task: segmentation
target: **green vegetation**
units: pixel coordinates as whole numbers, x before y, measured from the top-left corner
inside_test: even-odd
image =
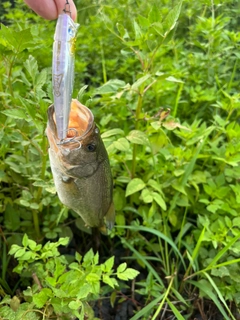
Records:
[[[45,21],[33,13],[19,0],[13,8],[5,1],[0,36],[0,114],[0,237],[0,319],[93,319],[97,300],[100,309],[104,299],[110,301],[112,306],[132,302],[133,310],[128,319],[192,319],[200,314],[203,319],[214,319],[214,315],[223,319],[238,319],[240,306],[240,184],[240,138],[239,49],[240,35],[238,31],[240,4],[238,0],[165,1],[132,1],[128,0],[85,2],[75,0],[78,10],[78,21],[81,25],[77,38],[74,96],[92,110],[108,151],[114,179],[114,200],[116,211],[116,226],[109,236],[100,238],[99,254],[90,250],[91,236],[79,230],[78,215],[62,206],[56,196],[49,165],[45,132],[48,106],[52,103],[51,68],[52,46],[55,22]],[[105,320],[103,315],[94,316]]]

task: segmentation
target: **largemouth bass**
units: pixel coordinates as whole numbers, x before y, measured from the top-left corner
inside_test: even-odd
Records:
[[[50,146],[49,153],[51,168],[56,188],[60,201],[68,207],[72,209],[80,215],[87,227],[98,227],[102,233],[107,233],[107,229],[111,229],[114,224],[115,214],[112,199],[112,177],[107,152],[101,138],[99,130],[94,121],[94,116],[90,110],[75,99],[72,99],[67,136],[64,140],[58,138],[56,124],[56,118],[53,104],[48,108],[48,123],[46,131]]]

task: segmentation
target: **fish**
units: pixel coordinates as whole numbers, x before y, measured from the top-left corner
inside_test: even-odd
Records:
[[[52,80],[54,104],[58,138],[62,139],[66,138],[68,127],[70,107],[72,96],[74,81],[74,73],[75,51],[76,35],[80,25],[76,23],[72,20],[70,15],[66,13],[61,13],[58,18],[54,36],[53,50],[52,65]]]
[[[75,99],[72,99],[69,120],[67,135],[66,139],[59,139],[57,133],[55,109],[53,104],[48,109],[48,120],[46,132],[49,143],[49,158],[54,181],[58,196],[61,202],[69,208],[75,211],[82,219],[87,227],[98,228],[104,235],[113,228],[115,219],[115,213],[113,201],[113,181],[107,152],[101,137],[99,129],[94,121],[94,117],[90,109],[85,106]]]

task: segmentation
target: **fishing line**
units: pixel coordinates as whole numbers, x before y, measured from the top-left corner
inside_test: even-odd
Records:
[[[66,2],[65,6],[63,10],[65,13],[69,13],[69,14],[71,18],[71,13],[69,1],[67,0],[66,1]],[[67,9],[68,7],[68,11]]]

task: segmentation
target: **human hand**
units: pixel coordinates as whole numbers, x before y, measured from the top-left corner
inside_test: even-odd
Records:
[[[50,20],[57,19],[58,15],[62,13],[64,8],[65,8],[66,0],[24,0],[24,1],[31,9],[44,18]],[[73,0],[69,0],[69,3],[71,12],[71,16],[73,20],[76,20],[77,15],[77,11],[74,3]]]

